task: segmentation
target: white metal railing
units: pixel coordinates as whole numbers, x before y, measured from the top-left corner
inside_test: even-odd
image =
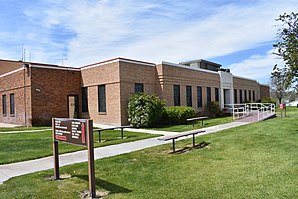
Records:
[[[245,117],[251,114],[256,113],[258,114],[258,120],[259,120],[269,115],[270,114],[275,113],[275,104],[269,103],[247,103],[243,104],[225,104],[225,112],[230,113],[233,115],[233,120],[234,120]]]
[[[245,117],[249,115],[249,106],[245,104],[225,104],[225,108],[226,110],[225,112],[231,113],[233,116],[233,120],[234,120]]]

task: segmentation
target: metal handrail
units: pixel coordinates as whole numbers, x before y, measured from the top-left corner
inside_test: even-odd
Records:
[[[275,113],[275,104],[269,103],[246,103],[244,104],[225,104],[225,108],[233,111],[231,111],[233,115],[233,120],[249,115],[252,112],[257,112],[258,114],[258,120],[259,120],[266,116],[270,113],[270,114]]]

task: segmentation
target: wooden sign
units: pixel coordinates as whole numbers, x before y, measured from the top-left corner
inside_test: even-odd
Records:
[[[56,141],[60,141],[74,144],[79,145],[87,146],[86,137],[86,133],[87,129],[86,128],[87,124],[87,120],[79,119],[73,119],[59,118],[55,118],[54,121],[54,127],[53,125],[54,131],[54,138]]]
[[[52,128],[53,144],[54,166],[54,177],[56,180],[60,179],[59,165],[59,161],[58,142],[62,142],[74,144],[78,145],[87,146],[88,148],[88,166],[89,186],[89,190],[91,198],[95,198],[96,196],[95,176],[94,157],[93,133],[93,120],[81,119],[57,118],[52,118]]]

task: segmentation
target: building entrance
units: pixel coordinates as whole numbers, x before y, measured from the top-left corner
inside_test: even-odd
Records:
[[[70,95],[72,96],[68,96],[68,117],[71,118],[79,118],[78,100],[78,96],[76,95]]]

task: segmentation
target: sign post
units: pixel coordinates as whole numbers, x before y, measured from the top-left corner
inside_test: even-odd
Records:
[[[52,118],[52,125],[53,146],[54,164],[54,179],[56,180],[60,179],[59,164],[58,142],[63,142],[83,146],[88,146],[88,165],[89,187],[89,191],[92,198],[96,197],[95,175],[94,160],[94,156],[93,133],[93,120],[81,119],[57,118]]]
[[[281,118],[282,116],[283,110],[285,110],[285,115],[284,115],[286,118],[286,105],[283,103],[282,102],[279,106],[279,107],[281,111]]]

